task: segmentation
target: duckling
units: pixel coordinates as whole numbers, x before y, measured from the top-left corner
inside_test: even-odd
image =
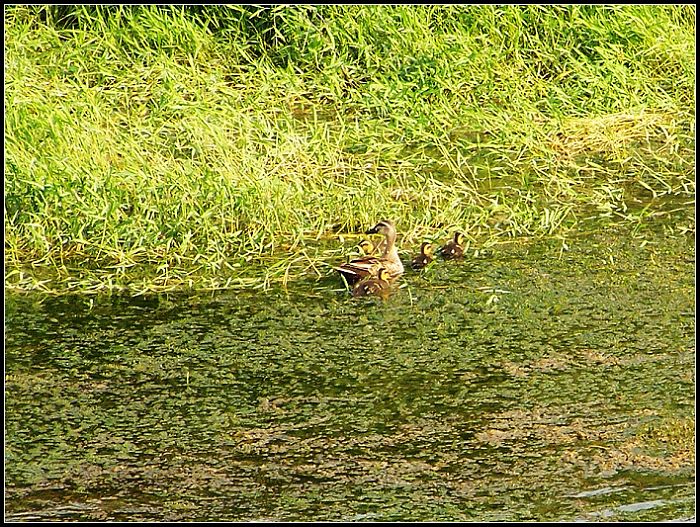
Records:
[[[378,271],[377,277],[368,278],[358,282],[354,287],[351,294],[356,297],[362,296],[377,295],[385,296],[389,293],[390,283],[390,276],[388,271],[384,267],[380,267]]]
[[[443,246],[440,251],[442,257],[447,260],[456,259],[460,259],[463,257],[464,251],[462,244],[464,237],[463,233],[458,231],[454,233],[454,238]]]
[[[360,241],[357,247],[362,255],[363,256],[369,256],[374,254],[376,249],[375,245],[370,241],[365,239]]]
[[[422,269],[426,266],[433,261],[433,245],[429,242],[423,242],[420,249],[420,254],[415,257],[412,261],[411,265],[414,270],[418,270]]]
[[[381,267],[384,267],[388,272],[390,280],[394,280],[404,272],[404,268],[395,245],[397,234],[394,224],[388,220],[382,220],[366,232],[368,234],[374,234],[379,233],[385,235],[385,240],[378,246],[382,248],[382,256],[374,256],[370,255],[354,259],[335,268],[349,285],[354,285],[363,278],[377,277]]]

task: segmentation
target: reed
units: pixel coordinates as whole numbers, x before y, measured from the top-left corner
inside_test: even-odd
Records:
[[[305,276],[324,276],[342,241],[386,216],[398,222],[404,246],[462,229],[473,244],[486,245],[502,237],[560,235],[578,229],[592,211],[627,211],[630,200],[672,194],[694,196],[695,6],[325,6],[240,6],[12,6],[5,9],[5,281],[7,290],[144,292],[187,288],[260,287]]]

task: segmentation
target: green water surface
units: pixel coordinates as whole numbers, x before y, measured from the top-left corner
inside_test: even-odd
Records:
[[[339,289],[337,277],[291,284],[288,289],[140,298],[106,297],[6,297],[5,476],[5,520],[158,521],[456,521],[683,520],[695,516],[694,432],[695,318],[694,243],[692,236],[660,228],[639,231],[609,229],[565,240],[515,241],[475,253],[472,248],[463,262],[440,262],[421,274],[407,271],[398,290],[387,299],[354,299]]]

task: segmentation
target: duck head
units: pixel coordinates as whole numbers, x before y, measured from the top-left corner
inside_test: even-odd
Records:
[[[393,222],[389,220],[382,220],[366,232],[368,234],[384,234],[387,238],[396,237],[396,230],[395,226]]]

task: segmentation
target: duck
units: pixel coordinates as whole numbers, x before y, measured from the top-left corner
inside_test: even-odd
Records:
[[[395,245],[397,234],[396,228],[393,222],[389,220],[381,220],[365,233],[368,234],[383,234],[385,238],[378,246],[382,252],[380,256],[369,255],[354,259],[335,268],[349,285],[353,285],[365,278],[377,277],[379,272],[382,267],[388,272],[389,280],[395,280],[404,272],[404,268]]]
[[[460,259],[463,257],[464,251],[462,244],[464,238],[464,234],[458,231],[454,235],[453,239],[445,244],[440,250],[440,254],[445,260]]]
[[[425,267],[433,261],[433,245],[429,242],[423,242],[420,249],[420,254],[415,257],[412,261],[411,266],[415,270],[419,270]]]
[[[352,294],[355,297],[375,295],[379,295],[384,296],[388,295],[390,288],[390,275],[386,268],[380,266],[377,276],[364,279],[360,281],[353,287]]]

